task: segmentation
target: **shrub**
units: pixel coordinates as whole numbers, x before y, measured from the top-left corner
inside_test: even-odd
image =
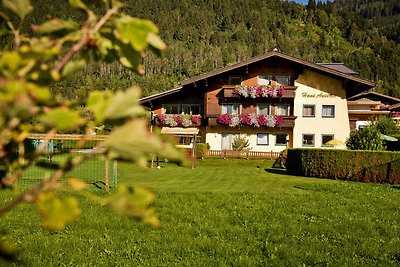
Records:
[[[289,149],[286,163],[286,167],[289,174],[310,177],[316,177],[354,181],[385,183],[400,183],[400,153],[396,152],[378,151],[380,152],[371,151],[324,149]]]
[[[196,158],[200,158],[204,157],[205,153],[207,152],[210,147],[211,146],[207,143],[196,143]]]
[[[376,126],[372,125],[374,126],[369,126],[356,131],[354,131],[350,133],[350,137],[347,139],[346,144],[347,148],[351,150],[370,150],[374,151],[379,150],[385,150],[383,144],[381,137],[381,133],[379,131]]]
[[[391,136],[396,135],[400,135],[400,128],[396,125],[395,121],[390,118],[382,118],[375,124],[374,124],[378,131],[382,134]]]
[[[232,143],[232,149],[238,151],[244,150],[248,149],[250,144],[247,138],[243,136],[235,136]]]

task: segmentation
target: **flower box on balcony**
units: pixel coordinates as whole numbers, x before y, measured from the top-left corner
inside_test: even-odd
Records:
[[[251,114],[242,114],[242,119],[239,116],[239,122],[238,124],[236,119],[234,119],[234,123],[227,118],[226,117],[227,114],[218,115],[208,116],[208,126],[219,126],[238,127],[249,126],[255,128],[259,127],[263,127],[267,128],[270,127],[289,128],[294,128],[296,116],[262,116],[252,115],[259,120],[257,122],[259,126],[256,124],[251,122],[251,118]],[[275,124],[273,127],[273,120],[275,120]],[[223,123],[220,123],[222,119]],[[269,121],[269,127],[268,125],[268,119]],[[233,116],[238,116],[237,114]],[[243,123],[240,121],[243,120]]]
[[[177,114],[161,114],[156,116],[156,121],[158,125],[161,125],[171,127],[193,127],[200,126],[201,124],[201,115],[197,115]]]
[[[295,91],[297,88],[297,86],[284,86],[276,87],[261,85],[256,85],[252,86],[223,86],[224,97],[237,97],[253,99],[260,98],[295,98]]]

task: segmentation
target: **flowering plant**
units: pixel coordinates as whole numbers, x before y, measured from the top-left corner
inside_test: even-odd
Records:
[[[262,115],[257,115],[252,113],[250,114],[243,114],[239,115],[235,114],[223,114],[219,116],[217,120],[219,124],[232,127],[248,125],[254,127],[278,127],[282,124],[283,120],[282,116]]]
[[[194,115],[180,114],[182,115],[174,114],[161,114],[156,117],[158,121],[161,125],[165,125],[171,127],[179,126],[186,127],[194,126],[195,125],[199,125],[201,116],[199,115]]]
[[[232,93],[237,96],[254,98],[263,97],[282,97],[282,96],[285,92],[285,90],[283,86],[275,87],[273,87],[269,85],[257,85],[253,86],[239,85],[234,88]]]

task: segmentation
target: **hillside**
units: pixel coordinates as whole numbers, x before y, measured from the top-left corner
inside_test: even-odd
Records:
[[[73,80],[69,80],[53,88],[54,92],[59,92],[68,97],[77,97],[87,94],[88,90],[107,87],[117,90],[125,88],[133,83],[139,84],[146,95],[173,88],[180,80],[255,56],[277,48],[282,52],[314,62],[343,62],[358,72],[363,77],[377,82],[377,91],[400,98],[400,53],[399,30],[394,31],[399,24],[399,9],[398,0],[373,1],[361,0],[354,1],[338,0],[324,4],[312,1],[306,6],[286,1],[272,0],[192,0],[178,1],[156,0],[142,0],[130,1],[126,0],[125,12],[135,16],[151,19],[157,24],[168,48],[161,59],[149,54],[144,61],[146,76],[140,77],[112,65],[89,66]],[[38,23],[49,14],[56,16],[72,16],[79,20],[81,15],[72,10],[61,0],[36,0],[35,5],[40,8],[34,13],[33,22]]]

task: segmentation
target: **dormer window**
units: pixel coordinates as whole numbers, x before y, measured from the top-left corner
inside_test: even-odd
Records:
[[[242,79],[242,77],[240,76],[231,76],[230,78],[229,76],[228,85],[241,85]]]

